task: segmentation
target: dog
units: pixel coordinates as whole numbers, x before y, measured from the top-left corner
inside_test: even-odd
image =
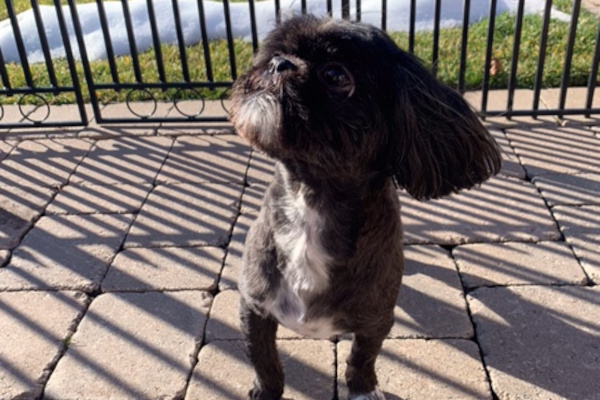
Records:
[[[398,48],[391,38],[380,29],[361,23],[298,15],[284,22],[267,35],[248,72],[237,79],[232,88],[230,117],[236,131],[254,147],[277,161],[274,178],[266,192],[259,215],[248,232],[239,282],[241,328],[246,341],[246,351],[257,375],[248,397],[254,400],[280,399],[284,390],[284,374],[275,345],[278,323],[311,338],[329,338],[344,333],[354,334],[345,376],[351,400],[378,400],[386,398],[378,388],[374,366],[383,341],[392,327],[394,310],[403,272],[402,231],[397,186],[419,200],[437,198],[477,185],[499,171],[501,158],[498,146],[461,95],[432,76],[416,58]]]

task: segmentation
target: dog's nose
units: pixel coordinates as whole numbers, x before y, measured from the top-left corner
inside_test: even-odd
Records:
[[[271,59],[270,64],[270,71],[273,73],[280,73],[284,71],[295,71],[299,68],[289,60],[280,56],[276,56]]]

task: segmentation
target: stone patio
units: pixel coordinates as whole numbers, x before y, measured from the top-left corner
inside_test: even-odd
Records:
[[[274,164],[263,155],[252,151],[229,127],[151,125],[125,127],[97,126],[93,121],[87,128],[0,132],[0,399],[243,399],[252,382],[252,371],[244,355],[238,324],[236,278],[239,271],[245,233],[256,216]],[[500,175],[472,190],[437,201],[418,202],[401,193],[407,260],[406,273],[395,313],[396,319],[377,364],[380,384],[388,399],[551,399],[592,400],[600,398],[600,139],[598,120],[493,120],[487,123],[504,151],[505,165]],[[342,378],[349,347],[347,336],[334,341],[304,339],[289,330],[279,329],[278,342],[287,375],[285,399],[343,400],[347,392]],[[126,112],[115,105],[112,113]]]

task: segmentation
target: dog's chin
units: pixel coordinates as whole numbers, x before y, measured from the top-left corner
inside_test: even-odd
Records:
[[[243,97],[235,99],[233,107],[234,111],[232,117],[232,121],[239,135],[248,141],[251,145],[260,150],[270,153],[280,146],[277,145],[281,139],[280,133],[282,121],[281,103],[276,96],[266,91],[262,91],[245,95]]]

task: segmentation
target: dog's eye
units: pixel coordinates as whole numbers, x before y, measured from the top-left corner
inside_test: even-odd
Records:
[[[351,73],[342,65],[338,63],[329,63],[322,68],[320,74],[321,79],[329,89],[351,96],[354,90],[354,79]]]

